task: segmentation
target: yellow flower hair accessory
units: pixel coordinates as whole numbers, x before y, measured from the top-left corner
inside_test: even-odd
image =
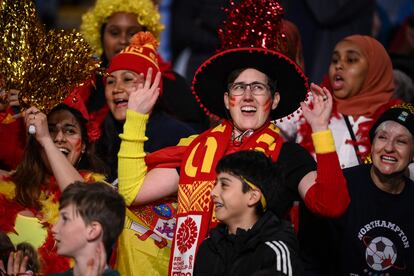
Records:
[[[89,11],[82,16],[82,23],[79,29],[85,38],[98,56],[102,55],[103,51],[101,40],[101,28],[102,26],[112,14],[119,12],[133,13],[137,15],[137,22],[141,25],[147,28],[147,31],[151,32],[158,40],[161,32],[164,27],[160,21],[160,15],[156,7],[151,0],[136,0],[132,1],[116,0],[97,0],[95,6]]]

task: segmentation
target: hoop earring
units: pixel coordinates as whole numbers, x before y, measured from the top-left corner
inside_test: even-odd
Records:
[[[81,154],[76,164],[77,165],[79,165],[80,161],[81,161],[83,156],[85,152],[85,150],[84,150],[80,152],[82,153]]]

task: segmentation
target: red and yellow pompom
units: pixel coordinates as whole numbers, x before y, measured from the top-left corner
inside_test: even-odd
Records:
[[[148,44],[152,45],[155,49],[158,48],[159,44],[159,43],[152,33],[148,32],[138,32],[132,37],[130,42],[130,46],[137,47],[142,47],[147,44]]]

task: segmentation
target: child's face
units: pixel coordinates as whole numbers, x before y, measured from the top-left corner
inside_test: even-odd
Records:
[[[134,34],[145,29],[139,24],[137,20],[137,15],[132,13],[122,12],[116,12],[111,15],[108,19],[104,30],[103,37],[103,48],[108,60],[109,61],[118,53],[129,45],[129,41]]]
[[[217,177],[216,184],[211,193],[214,204],[215,215],[217,219],[229,226],[239,225],[243,225],[245,220],[250,214],[251,195],[250,192],[243,193],[242,188],[242,183],[240,179],[228,173],[219,173]]]
[[[80,215],[76,213],[75,205],[70,204],[63,208],[59,212],[59,218],[57,223],[53,226],[52,231],[54,237],[56,241],[57,247],[57,254],[65,256],[74,257],[78,255],[81,250],[88,244],[87,238],[87,234],[88,228]]]

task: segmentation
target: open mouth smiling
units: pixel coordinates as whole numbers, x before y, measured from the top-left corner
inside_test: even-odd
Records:
[[[60,153],[61,152],[66,156],[68,156],[70,152],[68,149],[64,148],[59,148]]]
[[[255,113],[257,110],[257,108],[252,106],[243,106],[245,107],[241,107],[241,112],[244,113]]]
[[[127,104],[129,102],[127,101],[129,100],[120,98],[118,99],[114,99],[113,102],[117,107],[119,106],[123,106]]]

